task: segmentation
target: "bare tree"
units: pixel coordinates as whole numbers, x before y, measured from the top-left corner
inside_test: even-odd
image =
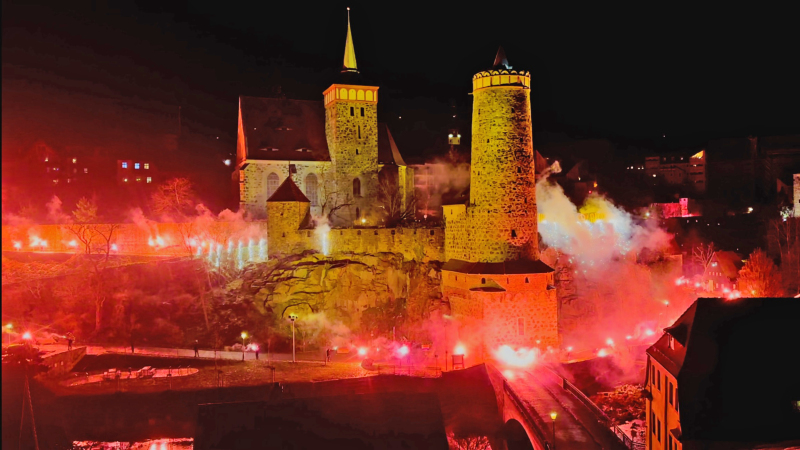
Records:
[[[456,437],[453,433],[449,433],[447,437],[450,445],[450,448],[460,450],[491,450],[491,446],[487,436],[474,436]]]
[[[697,247],[693,248],[692,253],[692,260],[696,263],[702,267],[704,272],[709,265],[715,251],[714,244],[712,243],[705,245],[701,243]]]
[[[159,214],[171,216],[176,220],[180,220],[191,213],[195,206],[195,195],[192,183],[186,178],[173,178],[159,185],[153,194],[151,200],[151,204],[153,211]]]
[[[378,188],[378,200],[386,215],[385,222],[387,227],[393,227],[408,220],[413,220],[415,215],[416,197],[413,195],[406,199],[405,205],[403,205],[403,191],[397,182],[397,178],[392,174],[388,174],[380,178]]]
[[[744,296],[753,297],[776,297],[782,295],[781,280],[781,276],[777,267],[769,256],[762,249],[756,249],[749,257],[747,261],[740,271],[738,281],[739,289]]]

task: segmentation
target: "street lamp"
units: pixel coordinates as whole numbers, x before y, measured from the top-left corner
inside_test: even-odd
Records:
[[[295,340],[295,320],[297,319],[297,315],[293,314],[289,314],[289,319],[291,320],[292,328],[292,354],[293,360],[292,358],[293,363],[296,362]]]
[[[242,341],[243,339],[242,350],[242,359],[244,362],[245,358],[245,340],[247,337],[248,336],[246,332],[242,332],[241,335]]]
[[[556,418],[557,418],[557,414],[556,412],[552,412],[551,411],[550,416],[553,422],[553,450],[555,450],[556,444],[555,424]]]

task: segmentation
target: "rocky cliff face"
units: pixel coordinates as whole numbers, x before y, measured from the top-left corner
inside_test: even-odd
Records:
[[[351,328],[359,326],[363,313],[373,308],[382,308],[388,303],[401,302],[405,304],[404,314],[413,321],[425,319],[438,306],[440,297],[440,268],[438,262],[422,263],[411,261],[403,261],[403,255],[392,253],[338,255],[335,259],[319,253],[305,252],[252,266],[230,286],[244,295],[253,295],[255,305],[265,313],[272,312],[278,321],[292,313],[303,315],[323,312],[340,320]]]

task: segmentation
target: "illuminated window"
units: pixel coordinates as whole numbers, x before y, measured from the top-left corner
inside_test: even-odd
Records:
[[[524,319],[522,318],[518,318],[518,335],[523,336],[524,336],[525,332],[524,327]]]
[[[137,177],[136,180],[136,182],[141,182],[142,180],[142,178],[141,177]]]
[[[84,174],[88,173],[88,168],[84,168],[83,171]]]
[[[127,184],[128,180],[127,178],[123,178],[123,182],[126,182]]]
[[[152,182],[152,178],[151,177],[147,177],[146,179],[146,183],[150,183]]]
[[[127,169],[128,167],[128,166],[127,162],[122,162],[121,166],[123,169]]]
[[[72,163],[75,164],[77,160],[75,159],[77,158],[72,158]]]
[[[149,163],[144,163],[144,169],[147,170],[149,169]]]
[[[267,178],[267,196],[268,198],[272,196],[279,186],[279,179],[278,175],[274,173],[270,173]]]
[[[134,163],[134,169],[138,170],[139,168],[140,170],[140,163]]]

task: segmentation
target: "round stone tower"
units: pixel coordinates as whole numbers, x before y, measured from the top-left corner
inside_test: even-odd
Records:
[[[534,161],[530,104],[530,72],[512,70],[501,46],[491,70],[480,72],[473,77],[473,106],[471,158],[470,221],[473,228],[470,260],[480,262],[499,262],[518,259],[538,260],[538,232]]]

